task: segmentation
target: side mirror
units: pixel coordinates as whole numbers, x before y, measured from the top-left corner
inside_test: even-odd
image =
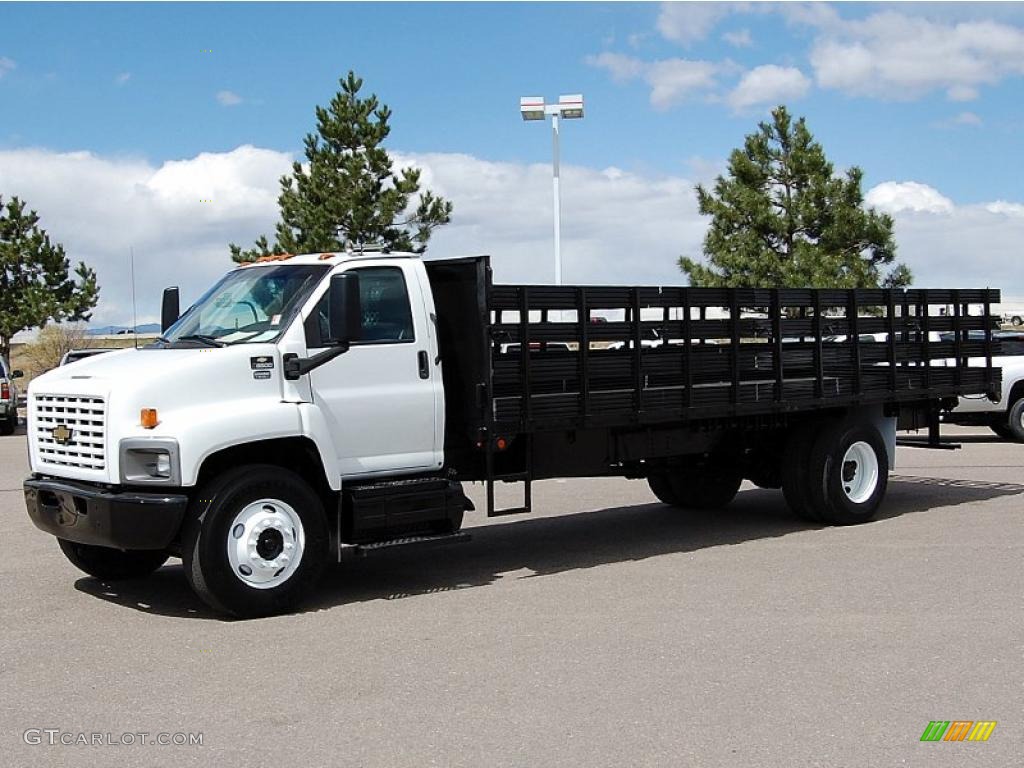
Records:
[[[329,288],[328,311],[328,342],[333,345],[346,345],[361,338],[362,322],[359,276],[354,272],[345,272],[331,277]]]
[[[161,333],[166,332],[178,319],[180,315],[179,292],[179,288],[175,286],[166,288],[163,292],[161,312]]]
[[[15,369],[11,371],[10,379],[15,379],[23,377],[25,375],[21,369]]]

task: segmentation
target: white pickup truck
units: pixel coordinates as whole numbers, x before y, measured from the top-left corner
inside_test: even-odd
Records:
[[[1024,332],[1000,331],[993,334],[1000,348],[992,363],[1002,369],[1001,398],[997,401],[973,394],[961,396],[958,406],[943,417],[945,422],[969,426],[986,426],[1002,438],[1024,443]]]
[[[473,509],[460,482],[485,482],[488,516],[530,512],[532,480],[559,477],[615,476],[646,479],[658,500],[681,509],[725,506],[745,479],[783,491],[794,512],[817,523],[850,524],[871,521],[884,500],[889,469],[894,466],[896,427],[926,426],[938,437],[938,414],[961,395],[998,392],[999,372],[995,366],[934,368],[929,360],[985,356],[990,340],[967,341],[967,334],[990,326],[993,317],[967,315],[967,305],[998,302],[998,290],[913,290],[716,289],[683,287],[494,285],[487,256],[425,262],[414,254],[285,254],[231,270],[179,317],[177,289],[165,290],[161,339],[143,348],[114,351],[63,366],[34,379],[29,388],[28,440],[31,475],[23,484],[28,514],[37,527],[57,538],[66,557],[85,572],[104,579],[143,577],[177,555],[195,592],[214,608],[245,617],[285,611],[307,592],[328,562],[387,549],[464,542],[463,513]],[[495,482],[521,484],[524,504],[495,508]],[[827,319],[828,333],[849,334],[849,343],[828,342],[821,308],[836,306],[844,313]],[[961,309],[955,317],[934,316],[929,308],[953,302]],[[921,328],[958,333],[956,344],[936,341]],[[857,333],[882,333],[887,341],[861,345]],[[760,308],[757,319],[743,316],[742,307]],[[653,333],[670,343],[645,345]]]

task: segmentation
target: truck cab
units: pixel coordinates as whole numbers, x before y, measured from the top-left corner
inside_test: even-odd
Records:
[[[209,603],[243,615],[267,613],[290,601],[294,586],[309,580],[341,543],[457,530],[465,500],[457,486],[441,477],[445,420],[444,395],[433,301],[422,259],[412,254],[316,254],[274,257],[233,269],[176,319],[174,309],[159,340],[143,348],[115,351],[36,377],[29,390],[28,432],[32,476],[25,484],[29,511],[36,525],[57,536],[67,557],[88,572],[103,577],[153,571],[172,553],[183,556],[194,587]],[[372,487],[375,479],[408,480],[406,514],[341,526],[335,511],[343,486]],[[215,516],[232,533],[210,547],[198,518]]]

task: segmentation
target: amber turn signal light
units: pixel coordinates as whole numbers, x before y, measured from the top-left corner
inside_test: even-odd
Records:
[[[142,408],[140,416],[140,423],[143,428],[152,429],[156,427],[159,423],[158,418],[157,409],[153,408]]]

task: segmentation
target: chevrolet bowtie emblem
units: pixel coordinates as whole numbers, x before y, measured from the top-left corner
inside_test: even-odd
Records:
[[[51,430],[51,435],[55,442],[61,445],[67,445],[71,440],[73,436],[74,432],[63,424],[61,424]]]

